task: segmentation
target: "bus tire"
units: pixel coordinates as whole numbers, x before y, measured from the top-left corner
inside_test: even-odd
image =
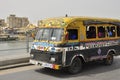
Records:
[[[107,65],[111,65],[113,62],[114,58],[112,52],[110,52],[104,60],[104,64]]]
[[[75,74],[81,72],[82,68],[82,60],[80,58],[76,57],[72,62],[71,64],[68,68],[68,72],[72,74]]]

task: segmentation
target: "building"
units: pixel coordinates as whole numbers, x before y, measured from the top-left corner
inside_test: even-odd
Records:
[[[0,27],[4,27],[5,25],[5,20],[4,19],[0,19]]]
[[[11,16],[7,17],[7,22],[9,27],[18,28],[27,26],[29,23],[29,21],[27,17],[16,17],[16,15],[9,15]]]

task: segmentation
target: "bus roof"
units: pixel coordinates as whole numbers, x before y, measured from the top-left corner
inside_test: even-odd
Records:
[[[118,24],[118,22],[120,26],[120,20],[119,19],[105,18],[91,17],[75,16],[72,16],[68,17],[58,17],[45,19],[40,21],[39,23],[40,27],[68,27],[66,26],[72,22],[80,20],[78,21],[82,20],[80,21],[85,21],[85,24],[87,24],[91,22],[94,23],[92,22],[97,23],[102,23],[100,22],[105,23]]]

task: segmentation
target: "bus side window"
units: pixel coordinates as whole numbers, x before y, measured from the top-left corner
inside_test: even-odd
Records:
[[[69,35],[68,38],[68,40],[77,40],[78,38],[78,30],[76,29],[69,29],[67,30]]]
[[[117,36],[120,36],[120,26],[117,26]]]
[[[96,27],[94,26],[87,26],[86,29],[86,37],[89,38],[87,39],[96,38]]]
[[[115,26],[109,26],[108,28],[107,26],[108,37],[115,37]]]
[[[98,38],[104,38],[105,36],[105,27],[104,26],[100,26],[99,28],[98,26]]]

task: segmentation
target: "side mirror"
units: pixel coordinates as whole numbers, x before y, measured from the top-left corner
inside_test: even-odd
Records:
[[[69,35],[69,34],[66,30],[65,34],[65,38],[64,36],[65,41],[68,41]]]
[[[33,33],[31,33],[31,37],[35,40],[35,34]]]

